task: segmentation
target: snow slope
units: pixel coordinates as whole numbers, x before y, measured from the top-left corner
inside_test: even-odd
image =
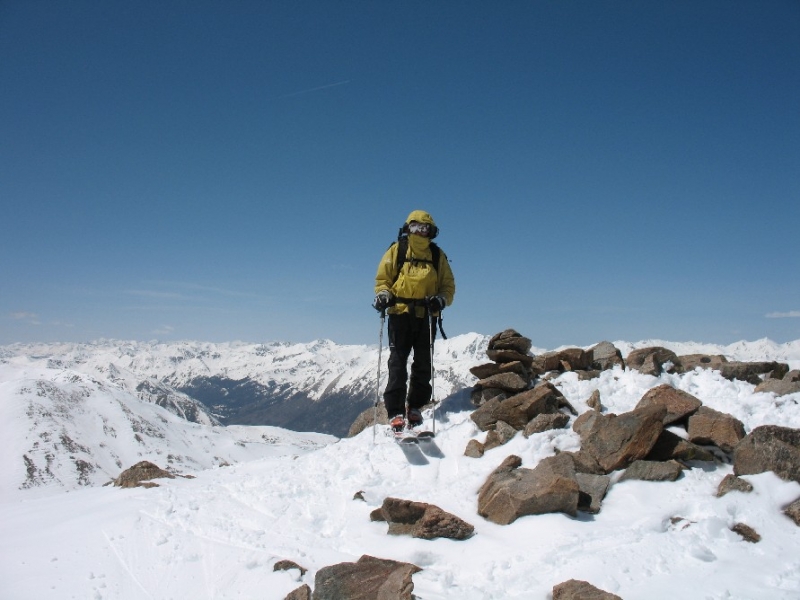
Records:
[[[800,599],[800,529],[781,513],[782,507],[800,496],[800,484],[782,481],[770,473],[745,477],[756,487],[752,494],[731,493],[716,499],[716,487],[732,466],[699,463],[675,483],[627,482],[613,485],[598,515],[571,518],[561,514],[526,517],[508,526],[495,525],[477,516],[477,491],[490,472],[510,453],[520,455],[526,468],[558,450],[576,450],[580,440],[570,429],[517,438],[477,460],[462,456],[469,438],[484,439],[469,418],[469,410],[455,408],[438,416],[437,450],[409,457],[380,428],[375,444],[371,428],[354,438],[330,443],[275,429],[276,436],[299,436],[290,452],[271,453],[226,467],[192,468],[193,479],[164,480],[159,488],[124,490],[105,486],[35,493],[5,487],[0,502],[0,570],[3,599],[56,598],[239,598],[280,599],[303,582],[311,584],[318,568],[366,554],[412,562],[424,569],[413,577],[419,599],[548,598],[553,585],[572,578],[583,579],[627,599]],[[767,422],[800,429],[800,393],[781,397],[755,392],[752,384],[727,381],[711,370],[656,378],[616,368],[591,381],[579,381],[573,373],[561,376],[556,383],[579,412],[586,410],[586,400],[596,388],[609,412],[630,411],[646,390],[666,382],[695,395],[708,406],[740,418],[749,430]],[[369,522],[369,513],[388,496],[431,502],[475,525],[477,535],[464,542],[388,537],[386,524]],[[725,352],[732,359],[785,359],[798,368],[797,342],[782,348],[761,342]],[[19,434],[20,415],[9,413],[9,392],[2,388],[2,441]],[[764,539],[756,544],[745,542],[729,528],[740,521],[756,529]],[[298,571],[272,572],[279,559],[291,559],[310,570],[302,578]],[[189,424],[185,434],[204,441],[214,427]],[[167,431],[181,425],[163,410],[148,404],[168,421]],[[698,345],[686,344],[681,353],[697,352]],[[178,434],[164,446],[182,443]],[[361,490],[366,501],[352,499]]]

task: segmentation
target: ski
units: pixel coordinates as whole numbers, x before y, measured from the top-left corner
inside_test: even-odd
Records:
[[[435,436],[432,431],[416,431],[412,429],[406,429],[400,432],[395,432],[394,436],[397,443],[414,443],[432,441]]]

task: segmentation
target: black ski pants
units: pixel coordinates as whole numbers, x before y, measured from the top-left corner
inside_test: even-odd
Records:
[[[388,363],[388,381],[384,394],[384,402],[389,418],[399,414],[406,414],[406,396],[409,409],[420,409],[430,401],[432,391],[431,384],[431,329],[428,316],[419,318],[409,313],[389,315],[388,329],[390,352]],[[413,350],[410,382],[408,382],[408,359]],[[433,334],[435,338],[435,328]]]

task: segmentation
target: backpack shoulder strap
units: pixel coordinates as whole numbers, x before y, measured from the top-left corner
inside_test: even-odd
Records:
[[[398,244],[396,266],[398,274],[406,261],[406,257],[408,248],[408,238],[404,236],[401,236],[396,243]],[[433,266],[434,270],[438,272],[438,268],[441,252],[440,248],[434,243],[430,241],[430,247],[432,255],[432,260],[430,261]],[[429,262],[420,260],[420,262]]]

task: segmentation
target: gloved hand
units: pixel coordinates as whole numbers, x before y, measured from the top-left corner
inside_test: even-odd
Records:
[[[429,312],[440,312],[446,305],[446,300],[443,296],[439,295],[430,296],[426,299],[428,304]]]
[[[384,310],[392,304],[393,297],[392,293],[388,290],[381,290],[375,297],[372,305],[376,310],[380,311]]]

